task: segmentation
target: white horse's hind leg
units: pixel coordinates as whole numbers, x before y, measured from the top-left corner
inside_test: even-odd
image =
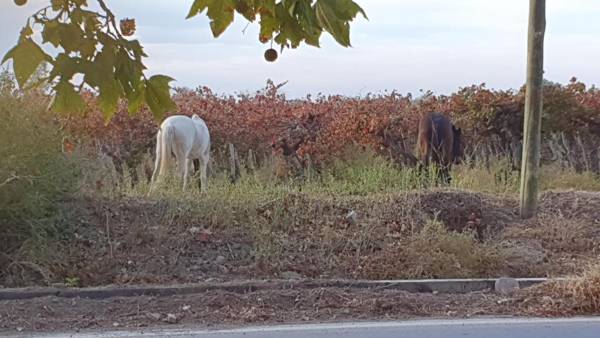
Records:
[[[156,182],[159,169],[161,160],[161,133],[160,130],[157,134],[156,152],[156,156],[154,170],[151,179],[149,193],[151,193],[155,187]]]
[[[189,173],[190,163],[191,162],[187,157],[181,161],[182,165],[181,170],[182,168],[183,184],[183,190],[185,190],[187,186]]]
[[[201,192],[204,192],[203,193],[207,191],[208,185],[207,170],[209,162],[209,157],[207,156],[202,156],[200,159],[200,168],[201,174],[200,178],[201,186]]]
[[[201,183],[201,192],[206,192],[208,187],[207,168],[208,164],[207,162],[203,162],[201,165],[201,179],[200,177]]]

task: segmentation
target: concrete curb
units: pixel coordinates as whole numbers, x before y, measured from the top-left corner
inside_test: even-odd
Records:
[[[115,297],[160,296],[183,295],[201,293],[212,291],[226,291],[238,293],[244,293],[263,290],[305,289],[313,289],[330,287],[368,289],[388,289],[401,290],[414,293],[465,293],[477,291],[493,290],[496,279],[435,279],[433,280],[377,280],[373,281],[365,280],[278,280],[188,284],[167,286],[132,286],[124,287],[114,286],[83,288],[12,288],[0,289],[0,301],[7,300],[20,300],[51,296],[67,298],[105,299]],[[548,278],[516,278],[522,288],[548,281]]]

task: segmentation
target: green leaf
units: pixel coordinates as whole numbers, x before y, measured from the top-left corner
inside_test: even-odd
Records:
[[[92,57],[96,51],[96,47],[97,41],[94,39],[89,38],[85,38],[81,40],[81,45],[80,43],[79,51],[82,57],[88,59]]]
[[[286,7],[286,3],[278,3],[276,9],[276,16],[280,23],[279,29],[280,33],[274,38],[276,42],[281,45],[287,45],[288,40],[290,42],[292,47],[297,48],[304,38],[305,34],[301,27],[298,23],[298,21],[289,14],[289,8]]]
[[[115,53],[115,45],[105,44],[101,52],[96,57],[89,67],[86,68],[84,81],[93,87],[99,87],[103,83],[109,82],[114,79]]]
[[[132,60],[124,50],[119,50],[116,61],[116,70],[115,75],[122,87],[128,102],[128,108],[130,115],[138,111],[144,102],[144,98],[145,90],[144,83],[141,79],[143,75],[143,66],[135,60]]]
[[[28,24],[21,30],[20,35],[20,39],[24,39],[29,38],[32,34],[33,36],[33,31],[31,27],[28,22]]]
[[[243,15],[248,21],[253,22],[256,18],[256,12],[253,6],[253,0],[238,0],[235,8],[237,12]]]
[[[261,15],[261,18],[266,15],[270,16],[274,16],[275,14],[275,6],[276,8],[275,0],[256,0],[255,10]]]
[[[75,74],[79,73],[83,73],[84,67],[82,64],[82,59],[77,57],[71,57],[64,53],[59,53],[53,63],[53,67],[49,75],[49,79],[52,80],[59,76],[63,79],[67,80],[71,80]]]
[[[52,20],[44,23],[44,28],[42,32],[42,38],[44,43],[50,42],[54,47],[58,47],[61,41],[60,28],[61,28],[57,20]]]
[[[85,104],[83,100],[80,95],[76,92],[72,84],[69,82],[61,79],[54,88],[55,94],[54,100],[52,104],[52,109],[57,112],[65,114],[74,113],[79,113],[83,112],[85,108]]]
[[[70,16],[71,22],[76,23],[74,24],[80,25],[82,24],[84,19],[82,11],[78,8],[72,11]]]
[[[14,47],[5,55],[0,64],[2,64],[11,59],[13,60],[13,67],[17,81],[20,87],[24,87],[27,81],[43,61],[50,61],[51,57],[45,53],[43,51],[32,39],[29,38],[25,39],[21,39],[18,44]]]
[[[142,58],[143,57],[147,57],[147,56],[143,50],[143,48],[139,42],[138,40],[128,40],[122,39],[118,41],[124,46],[124,47],[133,52],[136,58],[140,63]]]
[[[169,83],[175,80],[170,77],[162,75],[155,75],[146,81],[145,99],[155,118],[161,120],[167,112],[178,109],[176,105],[172,99],[169,92],[170,88]]]
[[[358,4],[351,0],[318,0],[330,3],[335,9],[339,19],[346,21],[350,21],[354,19],[360,12],[365,19],[369,19],[364,11]]]
[[[114,114],[117,108],[119,99],[123,91],[123,90],[119,82],[113,79],[111,81],[107,81],[103,83],[99,86],[99,108],[103,111],[106,123],[108,123]]]
[[[101,25],[101,24],[98,18],[98,14],[95,12],[83,10],[80,10],[82,16],[84,20],[83,23],[84,31],[90,36],[94,36],[97,31]]]
[[[350,41],[350,30],[349,21],[355,18],[358,13],[361,13],[366,18],[365,12],[353,0],[317,0],[315,6],[316,16],[321,26],[333,36],[338,43],[345,47],[351,46]]]
[[[145,91],[144,82],[140,82],[139,86],[133,90],[127,95],[128,105],[128,111],[130,115],[138,112],[141,108],[144,102],[145,95]]]
[[[132,91],[139,85],[141,77],[143,76],[141,67],[136,61],[131,59],[125,50],[122,49],[118,51],[116,56],[115,71],[115,75],[123,87],[126,94]]]
[[[282,3],[283,4],[286,9],[287,7],[288,12],[291,17],[293,17],[295,16],[295,12],[296,6],[299,0],[283,0]]]
[[[65,9],[65,11],[68,7],[68,0],[51,0],[51,2],[52,10],[57,12],[58,11]]]
[[[234,17],[234,10],[236,6],[236,0],[209,0],[207,14],[211,20],[210,25],[214,37],[220,36],[233,21]]]
[[[208,5],[208,0],[195,0],[191,7],[187,16],[186,15],[186,19],[192,18],[193,17],[204,11]]]
[[[74,3],[79,7],[84,7],[88,6],[87,4],[87,0],[70,0]]]
[[[77,24],[71,23],[69,24],[60,24],[60,44],[67,52],[80,50],[79,49],[83,39],[83,32]]]
[[[315,31],[314,33],[310,34],[307,33],[307,35],[305,38],[305,42],[309,45],[316,47],[320,47],[320,37],[322,33],[322,31]]]
[[[298,0],[294,7],[295,8],[294,13],[298,18],[300,25],[305,33],[305,41],[307,44],[319,47],[319,41],[322,31],[322,29],[319,23],[314,10],[311,6],[311,0]]]
[[[271,39],[274,32],[276,32],[279,28],[279,21],[273,17],[271,16],[261,16],[260,23],[260,36],[262,40],[263,38],[265,42]]]

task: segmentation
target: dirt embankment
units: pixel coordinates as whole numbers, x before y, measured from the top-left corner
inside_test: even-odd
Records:
[[[74,206],[83,210],[75,238],[60,244],[48,259],[55,263],[43,274],[25,270],[4,276],[5,285],[45,284],[60,281],[84,285],[172,283],[270,278],[329,277],[356,278],[491,277],[507,274],[518,277],[573,274],[581,272],[588,262],[597,262],[600,248],[600,194],[579,192],[546,192],[541,197],[539,218],[523,222],[516,216],[516,200],[474,193],[446,191],[349,198],[318,198],[294,194],[251,208],[233,211],[234,215],[223,218],[208,219],[187,207],[159,201],[128,200],[124,202],[98,201],[73,201]],[[549,284],[524,290],[507,297],[487,292],[454,295],[436,294],[413,294],[397,290],[344,288],[299,288],[242,292],[214,291],[182,296],[113,298],[100,300],[49,297],[26,300],[3,301],[0,305],[0,331],[43,331],[96,328],[145,327],[161,325],[230,325],[375,319],[400,319],[420,317],[466,317],[486,315],[557,316],[598,313],[598,275],[596,271],[584,279],[564,284]]]
[[[48,269],[43,271],[15,264],[0,281],[5,286],[42,285],[59,282],[83,286],[114,284],[159,284],[228,280],[272,278],[351,278],[372,279],[486,277],[509,275],[517,277],[539,277],[577,273],[589,262],[597,259],[600,248],[600,194],[583,192],[546,192],[541,197],[539,218],[523,222],[516,216],[517,204],[514,198],[451,190],[434,191],[375,196],[337,198],[291,194],[244,209],[233,209],[227,217],[203,214],[188,206],[171,202],[140,200],[73,200],[73,207],[82,210],[75,237],[58,245],[46,259]],[[457,233],[471,230],[474,236]]]

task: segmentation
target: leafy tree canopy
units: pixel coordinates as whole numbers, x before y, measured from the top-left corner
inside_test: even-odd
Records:
[[[135,20],[125,19],[119,21],[103,0],[54,0],[49,0],[49,5],[39,10],[29,18],[21,32],[17,44],[2,58],[2,63],[12,59],[13,70],[20,87],[24,87],[41,64],[47,63],[50,67],[47,77],[42,80],[50,84],[54,93],[53,110],[64,113],[80,112],[85,108],[80,93],[82,89],[89,88],[97,92],[100,106],[108,122],[116,111],[119,99],[126,99],[130,113],[136,113],[145,103],[157,118],[176,108],[170,96],[170,83],[174,79],[165,75],[155,75],[147,79],[143,60],[146,56],[140,41],[130,38],[135,33]],[[321,35],[324,31],[330,34],[341,46],[350,47],[350,23],[359,13],[366,17],[362,8],[352,0],[194,0],[187,15],[188,20],[204,13],[210,20],[210,26],[214,37],[220,36],[233,21],[236,12],[250,22],[258,22],[260,26],[259,40],[263,43],[273,42],[282,48],[297,48],[302,42],[318,47]],[[272,50],[264,56],[270,61],[276,59],[276,52]],[[14,0],[16,5],[25,5],[28,0]],[[39,34],[35,34],[33,27],[38,28]],[[52,48],[56,52],[50,53],[45,51]],[[91,8],[97,3],[99,10]]]

